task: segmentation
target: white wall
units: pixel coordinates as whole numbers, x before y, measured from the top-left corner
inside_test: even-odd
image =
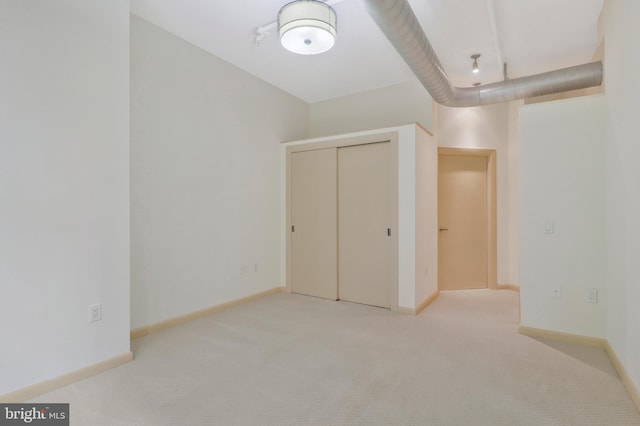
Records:
[[[415,306],[417,307],[438,291],[438,182],[438,155],[436,138],[417,126],[416,135],[415,160],[416,164],[416,237]]]
[[[416,224],[416,215],[417,211],[416,198],[417,185],[416,178],[416,132],[415,125],[398,127],[398,265],[398,304],[400,308],[414,309],[416,305]]]
[[[412,81],[317,103],[310,104],[310,137],[316,137],[325,136],[397,126],[408,125],[417,123],[428,129],[432,128],[432,98],[420,83],[416,81]]]
[[[638,388],[640,388],[640,307],[640,201],[640,168],[637,163],[640,158],[640,145],[638,141],[638,101],[640,94],[640,82],[636,76],[640,67],[640,27],[637,20],[640,15],[640,3],[636,0],[607,0],[604,8],[606,106],[607,123],[605,136],[606,144],[606,238],[607,326],[607,338]]]
[[[0,153],[0,335],[3,343],[0,352],[0,394],[7,393],[128,352],[129,348],[129,45],[129,1],[89,2],[83,0],[49,1],[0,1]],[[103,303],[103,320],[89,324],[89,304]]]
[[[210,54],[133,15],[131,21],[132,65],[131,79],[132,89],[132,160],[132,328],[136,328],[280,286],[280,244],[279,143],[284,140],[306,137],[308,129],[308,105]]]
[[[604,276],[604,100],[601,95],[523,106],[520,115],[520,250],[521,325],[593,337],[605,337],[605,308],[607,298]],[[599,293],[599,304],[586,303],[586,288],[596,288]],[[545,224],[553,222],[553,233],[545,233]],[[561,297],[553,298],[553,288],[561,289]]]
[[[509,235],[509,198],[518,195],[514,188],[510,189],[515,192],[510,193],[509,180],[509,104],[497,104],[468,108],[452,108],[439,105],[435,107],[437,119],[436,135],[439,147],[490,149],[496,149],[497,175],[497,279],[499,285],[510,284],[518,284],[510,280],[509,269],[510,261],[517,264],[517,260],[509,257],[511,251]]]
[[[509,103],[508,139],[507,156],[507,251],[507,274],[506,283],[513,284],[519,284],[519,217],[520,213],[519,206],[519,161],[520,155],[519,148],[520,144],[519,135],[520,126],[519,115],[519,108],[524,105],[524,101],[515,101]]]

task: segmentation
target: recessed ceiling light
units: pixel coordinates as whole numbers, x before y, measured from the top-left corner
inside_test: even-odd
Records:
[[[471,54],[471,59],[473,59],[472,70],[473,73],[475,74],[479,73],[478,58],[482,55],[480,54],[473,54],[472,56]]]

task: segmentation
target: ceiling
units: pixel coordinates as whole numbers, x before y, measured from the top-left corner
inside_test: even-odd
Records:
[[[132,13],[170,32],[305,101],[311,103],[410,81],[415,81],[415,77],[366,12],[360,0],[341,0],[332,5],[338,16],[338,36],[335,46],[326,53],[310,56],[299,55],[286,51],[280,44],[274,29],[260,43],[256,43],[256,28],[275,21],[279,9],[290,0],[131,0]],[[489,83],[503,80],[502,62],[508,62],[508,77],[514,78],[590,62],[598,42],[598,19],[604,0],[408,0],[453,84],[457,86],[471,86],[474,82]],[[480,53],[480,74],[471,74],[472,53]]]

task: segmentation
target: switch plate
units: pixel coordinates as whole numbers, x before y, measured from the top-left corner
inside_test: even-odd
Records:
[[[89,305],[89,313],[90,315],[89,322],[94,322],[101,321],[102,317],[102,305],[100,304]]]
[[[595,288],[587,288],[586,291],[586,302],[589,303],[598,303],[598,290]]]
[[[544,233],[547,234],[553,234],[554,232],[554,223],[553,221],[549,221],[544,224]]]

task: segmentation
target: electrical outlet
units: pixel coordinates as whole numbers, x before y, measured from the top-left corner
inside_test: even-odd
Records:
[[[554,298],[560,298],[562,297],[562,293],[561,288],[553,288],[551,291],[551,297]]]
[[[598,290],[594,288],[587,288],[586,291],[586,302],[589,303],[597,303],[598,301]]]
[[[89,309],[90,317],[89,322],[96,322],[101,320],[102,318],[102,305],[100,304],[89,305]]]

